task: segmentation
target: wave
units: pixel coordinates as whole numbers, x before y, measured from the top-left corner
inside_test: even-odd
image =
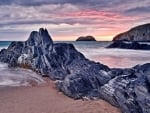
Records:
[[[19,68],[8,68],[8,64],[2,63],[0,63],[0,87],[9,86],[29,86],[36,85],[40,84],[45,83],[45,82],[41,76],[30,70]],[[0,50],[8,47],[8,45],[12,42],[8,42],[0,41]]]
[[[45,82],[41,76],[30,70],[19,68],[8,68],[8,65],[3,63],[0,63],[0,86],[28,86],[41,84]]]
[[[137,50],[121,49],[107,49],[103,47],[98,47],[100,48],[78,48],[79,51],[83,53],[86,57],[97,62],[99,62],[104,64],[112,68],[128,68],[132,67],[136,65],[140,65],[145,63],[149,63],[150,61],[150,51]]]

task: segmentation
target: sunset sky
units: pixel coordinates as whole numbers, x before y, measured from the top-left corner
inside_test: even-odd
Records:
[[[112,40],[113,36],[119,33],[127,30],[133,27],[141,24],[150,23],[150,0],[0,0],[0,40],[25,40],[28,38],[30,31],[37,30],[41,27],[47,28],[50,34],[53,38],[53,40],[75,40],[78,36],[93,35],[98,40]]]

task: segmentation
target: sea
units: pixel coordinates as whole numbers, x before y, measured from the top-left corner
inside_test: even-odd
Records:
[[[124,49],[120,49],[114,48],[116,49],[109,49],[104,47],[106,47],[113,42],[109,41],[96,41],[98,42],[90,41],[91,42],[85,41],[77,41],[79,42],[72,41],[62,42],[58,41],[54,43],[72,43],[78,51],[80,51],[83,55],[89,59],[106,65],[110,67],[111,68],[130,68],[136,65],[141,65],[145,63],[150,63],[150,51],[144,50],[134,50]],[[19,68],[8,68],[8,65],[3,63],[0,63],[0,87],[11,86],[23,86],[32,85],[29,83],[34,82],[35,82],[38,84],[44,83],[44,82],[43,78],[34,72],[30,70]],[[0,41],[0,50],[4,48],[7,48],[11,42],[12,41]]]

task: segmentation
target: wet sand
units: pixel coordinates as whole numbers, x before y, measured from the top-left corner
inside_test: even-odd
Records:
[[[48,83],[42,85],[31,87],[14,87],[0,88],[0,113],[121,113],[119,109],[114,107],[108,103],[102,100],[87,101],[79,100],[74,100],[70,98],[69,98],[60,92],[57,91],[53,82],[47,79]]]

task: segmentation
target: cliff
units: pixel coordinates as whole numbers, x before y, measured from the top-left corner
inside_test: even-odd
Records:
[[[133,28],[128,31],[124,32],[125,33],[121,33],[117,35],[113,38],[113,41],[121,40],[132,41],[150,41],[150,23],[142,25],[141,25]]]

